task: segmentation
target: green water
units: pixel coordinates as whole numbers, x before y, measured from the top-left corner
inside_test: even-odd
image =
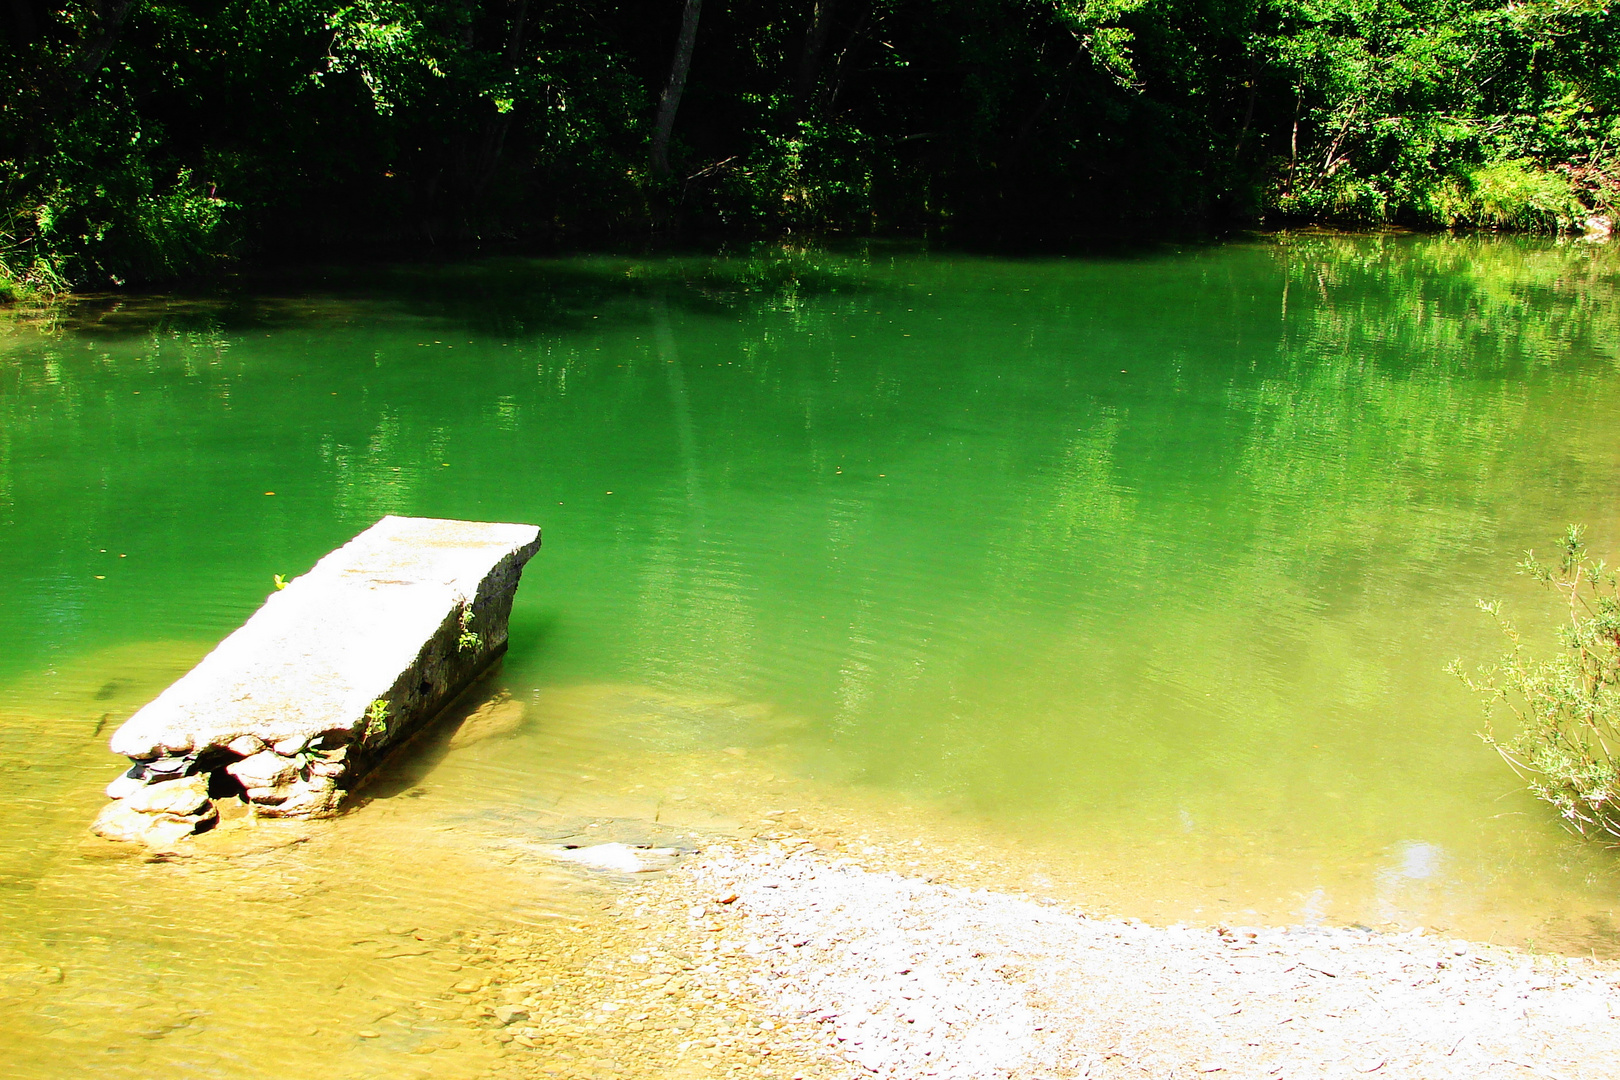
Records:
[[[864,793],[1005,846],[1008,861],[1077,875],[1093,904],[1153,919],[1425,926],[1571,952],[1619,955],[1616,857],[1566,838],[1477,737],[1478,709],[1442,666],[1499,651],[1474,599],[1502,596],[1527,627],[1551,626],[1548,603],[1510,570],[1523,548],[1549,546],[1566,521],[1586,522],[1596,551],[1620,550],[1620,258],[1603,247],[1483,240],[1302,237],[1087,257],[1005,260],[884,248],[707,259],[583,258],[331,273],[234,286],[226,295],[85,300],[55,320],[8,324],[0,341],[0,662],[0,945],[35,963],[46,937],[76,971],[133,995],[92,926],[133,903],[118,939],[147,965],[207,968],[207,955],[172,932],[190,916],[132,901],[164,870],[135,863],[85,869],[74,847],[116,766],[102,748],[112,726],[255,610],[275,573],[293,574],[385,513],[537,522],[546,540],[520,591],[502,681],[531,713],[501,750],[446,759],[438,795],[517,815],[567,778],[611,769],[613,716],[562,725],[544,703],[582,687],[654,688],[666,704],[647,740],[692,757],[765,751],[807,791]],[[38,1025],[47,990],[18,997],[0,1028]]]

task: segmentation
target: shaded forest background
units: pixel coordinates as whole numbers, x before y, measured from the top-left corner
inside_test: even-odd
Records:
[[[518,0],[0,0],[0,296],[182,277],[231,258],[421,250],[647,236],[922,233],[992,241],[1054,240],[1310,222],[1565,230],[1620,203],[1620,17],[1596,0],[1044,0],[633,0],[568,3]]]

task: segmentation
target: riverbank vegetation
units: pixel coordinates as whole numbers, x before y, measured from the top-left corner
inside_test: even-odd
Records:
[[[1613,569],[1589,556],[1581,528],[1571,525],[1563,536],[1556,564],[1547,564],[1528,552],[1519,567],[1533,579],[1561,593],[1568,607],[1568,622],[1560,628],[1561,650],[1550,658],[1536,658],[1526,647],[1521,631],[1502,616],[1500,604],[1481,601],[1481,607],[1498,620],[1512,648],[1499,663],[1463,680],[1486,698],[1487,708],[1502,705],[1513,715],[1517,729],[1505,739],[1488,730],[1484,737],[1528,783],[1534,794],[1556,809],[1568,828],[1583,836],[1620,840],[1620,776],[1614,757],[1620,750],[1620,578]]]
[[[0,295],[159,280],[200,272],[232,257],[438,248],[647,235],[754,235],[809,231],[933,233],[1003,242],[1300,223],[1565,230],[1613,209],[1619,190],[1620,16],[1598,0],[988,0],[776,0],[746,5],[659,0],[572,4],[517,0],[10,0],[0,63]]]

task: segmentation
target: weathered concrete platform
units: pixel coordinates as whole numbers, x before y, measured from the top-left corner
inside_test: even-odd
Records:
[[[97,818],[95,831],[110,838],[165,845],[214,823],[218,799],[243,798],[262,816],[305,817],[328,815],[388,751],[425,724],[506,649],[509,614],[523,568],[541,544],[537,526],[389,516],[319,561],[309,573],[290,582],[195,667],[122,725],[111,739],[111,749],[136,763],[107,790],[116,801]]]

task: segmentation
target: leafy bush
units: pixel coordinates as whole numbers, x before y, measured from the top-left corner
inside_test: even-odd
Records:
[[[54,252],[40,249],[36,234],[30,233],[20,237],[16,222],[8,222],[6,231],[0,234],[0,304],[48,298],[69,289]]]
[[[725,224],[742,224],[759,230],[857,227],[872,215],[873,164],[882,157],[872,138],[848,125],[802,120],[792,123],[786,133],[767,137],[747,160],[717,168],[709,186],[719,197]]]
[[[1528,551],[1520,570],[1566,596],[1570,621],[1559,630],[1563,650],[1549,658],[1532,658],[1518,629],[1501,615],[1499,603],[1480,602],[1481,608],[1495,618],[1512,646],[1499,663],[1479,670],[1477,678],[1466,675],[1457,662],[1451,669],[1486,700],[1487,729],[1482,735],[1541,799],[1554,807],[1568,828],[1587,838],[1604,834],[1620,839],[1620,779],[1614,756],[1620,745],[1620,577],[1602,562],[1589,559],[1580,527],[1569,526],[1556,567],[1544,564]],[[1489,727],[1492,710],[1503,704],[1518,718],[1518,732],[1503,741]]]
[[[1373,180],[1346,171],[1306,188],[1280,192],[1274,196],[1273,209],[1286,218],[1316,221],[1332,221],[1360,225],[1385,223],[1394,215],[1390,196]]]
[[[0,241],[0,281],[14,282],[17,295],[53,293],[71,286],[102,286],[136,280],[163,280],[193,274],[211,267],[228,253],[231,238],[225,217],[230,205],[201,188],[183,168],[167,183],[156,180],[146,163],[135,161],[105,170],[98,179],[89,168],[62,167],[46,186],[6,208],[9,228]]]
[[[1467,170],[1462,177],[1444,184],[1433,198],[1433,213],[1438,220],[1451,227],[1466,225],[1524,231],[1556,232],[1566,230],[1584,218],[1586,212],[1567,176],[1541,169],[1531,162],[1521,159],[1495,162]]]
[[[311,254],[685,231],[691,235],[942,230],[962,237],[1038,241],[1301,220],[1557,231],[1620,203],[1620,10],[1592,0],[1243,0],[863,0],[707,6],[662,168],[653,166],[649,143],[686,4],[535,4],[498,0],[179,0],[173,3],[20,0],[0,7],[0,285],[7,294],[202,273],[236,250]]]

